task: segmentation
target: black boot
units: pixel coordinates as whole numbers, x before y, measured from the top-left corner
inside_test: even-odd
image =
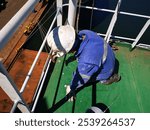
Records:
[[[114,82],[118,82],[121,78],[121,76],[117,74],[113,74],[111,77],[101,84],[103,84],[108,85],[114,83]]]

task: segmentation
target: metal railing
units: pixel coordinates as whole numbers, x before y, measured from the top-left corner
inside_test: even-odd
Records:
[[[104,36],[106,41],[108,42],[111,39],[109,38],[113,38],[123,40],[127,40],[132,42],[131,45],[132,50],[135,46],[147,49],[150,49],[150,45],[148,43],[146,44],[138,43],[141,38],[150,25],[150,16],[146,15],[144,15],[133,13],[121,11],[119,10],[121,5],[121,0],[118,0],[115,10],[101,8],[93,7],[88,6],[80,5],[80,8],[82,8],[90,10],[102,11],[103,12],[113,13],[113,15],[108,28],[106,32],[106,34],[98,33],[99,35]],[[119,15],[117,14],[124,15],[134,17],[142,18],[147,19],[146,23],[144,24],[142,28],[139,32],[137,36],[134,38],[120,36],[112,35],[112,32],[115,27],[115,23],[117,22]],[[63,7],[68,6],[68,4],[63,4]]]
[[[10,77],[7,71],[3,65],[1,61],[0,62],[0,86],[2,89],[14,103],[12,108],[10,112],[14,112],[14,111],[17,106],[19,108],[21,112],[30,112],[30,111],[27,105],[22,96],[17,88],[16,84],[13,81]]]
[[[48,56],[44,66],[43,70],[41,74],[41,78],[40,79],[37,87],[39,87],[37,92],[33,106],[31,110],[28,107],[28,106],[24,100],[23,101],[22,94],[24,91],[31,76],[35,66],[45,45],[46,43],[47,36],[48,36],[53,27],[57,17],[60,12],[60,9],[58,9],[49,28],[47,33],[37,54],[35,58],[27,75],[20,90],[20,92],[17,88],[15,84],[11,84],[11,82],[9,81],[10,78],[8,73],[5,68],[4,66],[3,68],[2,62],[0,68],[0,72],[5,70],[5,73],[0,73],[1,79],[2,80],[1,83],[5,81],[8,83],[6,85],[2,84],[0,84],[5,93],[8,95],[13,102],[14,103],[12,108],[10,112],[14,112],[16,109],[17,106],[21,111],[22,112],[34,112],[39,96],[42,89],[43,85],[45,79],[51,62],[50,57]],[[9,79],[8,78],[9,76]]]
[[[118,2],[116,6],[115,10],[103,9],[93,7],[85,6],[79,6],[82,8],[91,9],[101,11],[113,13],[113,16],[111,20],[108,28],[106,34],[101,34],[99,35],[105,36],[105,40],[108,42],[109,41],[111,37],[118,39],[128,40],[133,41],[132,46],[132,48],[135,47],[141,37],[144,33],[147,28],[149,27],[150,23],[150,16],[137,14],[126,12],[119,11],[121,4],[121,0],[118,0]],[[144,18],[148,19],[148,20],[139,33],[135,39],[126,37],[118,36],[112,36],[112,32],[115,27],[115,24],[118,18],[118,14],[127,15],[137,17]],[[41,52],[42,52],[44,45],[45,47],[46,39],[52,28],[55,22],[57,17],[62,9],[63,8],[56,8],[58,9],[56,14],[47,33],[40,48],[32,65],[28,73],[20,91],[21,94],[24,90],[29,80],[36,63],[39,57]],[[41,91],[47,74],[51,61],[51,60],[48,55],[48,57],[47,60],[46,60],[44,68],[41,74],[41,78],[39,82],[39,90],[37,94],[36,93],[35,101],[32,108],[31,112],[34,112],[35,108],[39,98],[40,94]],[[69,6],[69,4],[63,4],[62,7]],[[144,47],[144,45],[142,44],[140,45],[141,44],[137,45],[140,47]],[[149,47],[149,45],[145,45],[147,46]]]
[[[8,41],[12,36],[17,29],[18,27],[25,19],[34,8],[34,7],[37,3],[38,2],[40,1],[38,0],[28,0],[24,5],[11,19],[0,31],[0,50],[6,45]]]
[[[119,10],[119,9],[121,5],[121,0],[118,0],[118,4],[117,2],[116,8],[115,10],[105,9],[98,8],[94,7],[84,6],[83,5],[79,7],[83,8],[92,10],[92,9],[94,10],[101,11],[105,12],[114,13],[113,17],[112,18],[108,29],[106,34],[103,34],[99,33],[100,35],[105,36],[105,41],[107,38],[107,43],[110,39],[110,37],[117,38],[115,39],[127,40],[132,41],[131,47],[134,48],[136,46],[141,47],[146,49],[150,49],[150,45],[146,44],[141,44],[140,42],[137,46],[137,44],[142,36],[143,36],[148,27],[149,27],[150,23],[150,16],[133,13],[120,11]],[[148,20],[147,21],[140,31],[139,32],[136,38],[131,38],[127,37],[117,36],[111,35],[112,33],[112,31],[115,27],[115,22],[116,24],[118,14],[126,15],[134,17],[144,18]]]
[[[39,50],[35,58],[35,60],[34,60],[28,73],[23,84],[21,88],[20,93],[23,93],[24,90],[31,75],[35,66],[40,55],[45,45],[47,37],[52,29],[53,26],[56,20],[58,13],[59,15],[59,10],[57,10],[57,12],[55,16],[49,29],[45,37]]]
[[[144,48],[150,48],[150,46],[149,45],[141,44],[137,44],[142,36],[143,36],[147,28],[149,27],[150,23],[150,16],[143,15],[126,12],[119,11],[121,4],[121,0],[118,0],[115,10],[103,9],[93,7],[85,6],[80,6],[81,8],[97,10],[97,11],[101,11],[113,13],[113,15],[108,28],[106,34],[97,33],[100,35],[104,36],[106,41],[108,42],[110,39],[112,37],[118,39],[133,41],[132,46],[133,49],[136,45],[137,46]],[[34,112],[35,109],[40,95],[41,91],[43,87],[44,82],[47,75],[48,70],[50,66],[51,60],[49,56],[48,56],[46,61],[37,87],[38,87],[38,92],[37,90],[36,94],[34,98],[34,101],[32,109],[30,110],[25,102],[22,97],[22,94],[24,91],[31,76],[35,66],[44,47],[45,46],[47,37],[52,29],[56,20],[57,16],[61,14],[60,13],[61,8],[57,8],[57,11],[55,15],[47,33],[37,54],[26,77],[20,91],[16,90],[16,86],[13,84],[9,84],[10,81],[8,80],[9,87],[13,89],[13,91],[17,91],[16,92],[15,98],[13,95],[11,99],[14,103],[13,108],[12,106],[11,112],[14,112],[16,108],[20,104],[22,108],[21,109],[22,112]],[[118,18],[118,14],[127,15],[135,17],[143,18],[148,19],[144,26],[143,27],[140,31],[135,39],[133,38],[124,37],[120,36],[112,36],[112,32],[115,27],[115,24]],[[1,77],[5,79],[7,77],[8,77],[7,73],[1,73],[5,75],[0,75]],[[8,94],[6,95],[11,95],[11,92],[8,92],[4,91]],[[64,7],[69,5],[67,4],[65,4],[61,6]],[[4,71],[4,69],[2,66],[0,69],[2,68]],[[17,99],[17,100],[15,99],[16,97]],[[3,83],[2,85],[4,85]],[[7,89],[9,89],[8,87]],[[4,87],[3,88],[4,90]]]

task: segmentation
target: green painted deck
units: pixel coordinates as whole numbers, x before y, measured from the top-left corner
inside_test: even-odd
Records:
[[[115,51],[116,57],[119,62],[119,73],[121,76],[121,80],[117,83],[110,85],[103,85],[99,83],[91,85],[85,87],[76,94],[76,100],[73,102],[68,102],[65,97],[65,89],[64,84],[70,84],[72,78],[72,74],[75,70],[77,65],[77,61],[71,61],[73,54],[69,54],[65,57],[61,58],[58,58],[51,75],[48,85],[45,90],[43,96],[38,103],[36,112],[45,112],[68,113],[83,113],[95,103],[102,103],[108,106],[111,113],[146,113],[150,112],[150,97],[149,99],[150,93],[150,51],[142,49],[137,48],[130,52],[130,46],[125,44],[116,44],[119,49]]]

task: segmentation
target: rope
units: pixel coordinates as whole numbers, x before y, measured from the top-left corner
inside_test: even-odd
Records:
[[[80,11],[82,0],[79,0],[79,5],[77,17],[76,27],[76,31],[78,34],[78,30],[79,26],[78,28],[79,24],[79,21]]]
[[[38,27],[40,26],[40,27],[39,29],[42,40],[44,40],[45,35],[46,37],[46,32],[47,32],[45,28],[43,28],[45,27],[41,25],[41,27],[40,25],[38,22]],[[47,45],[46,43],[44,47],[46,51],[46,52],[50,52],[50,50]]]
[[[31,31],[34,33],[29,34],[28,38],[26,42],[29,40],[31,39],[29,38],[33,38],[32,37],[41,27],[42,26],[53,16],[51,15],[55,15],[53,14],[57,12],[55,11],[47,18],[46,19],[43,23],[39,25],[37,24],[33,30]],[[48,13],[54,6],[54,5],[56,2],[53,3],[53,4],[47,11],[44,15],[39,22],[40,24],[41,22],[44,18],[45,18]]]
[[[93,0],[92,7],[91,17],[90,22],[90,31],[92,27],[92,22],[93,14],[94,4],[95,4],[94,0]]]

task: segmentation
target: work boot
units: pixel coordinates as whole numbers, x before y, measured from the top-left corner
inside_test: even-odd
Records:
[[[111,77],[101,84],[103,84],[108,85],[113,83],[114,82],[118,82],[121,78],[121,76],[117,74],[113,74]]]

